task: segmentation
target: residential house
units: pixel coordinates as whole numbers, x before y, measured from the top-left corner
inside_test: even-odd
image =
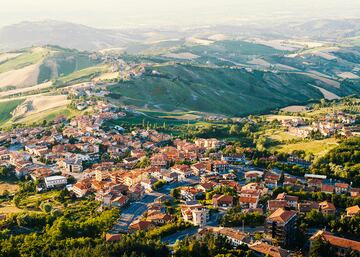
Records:
[[[326,201],[322,201],[324,202],[319,203],[320,211],[325,215],[335,215],[336,213],[336,209],[333,203]]]
[[[130,233],[138,231],[147,231],[155,227],[155,226],[152,222],[144,220],[137,220],[130,224],[128,230]]]
[[[249,245],[250,250],[252,250],[255,255],[255,256],[262,257],[288,257],[292,256],[291,251],[283,249],[283,248],[258,241],[253,244]]]
[[[353,206],[346,208],[346,216],[351,217],[353,217],[359,214],[360,212],[360,207],[358,205],[354,205],[356,206]]]
[[[155,213],[155,214],[147,216],[146,220],[151,222],[156,225],[163,225],[171,221],[171,216],[165,213]]]
[[[315,240],[320,240],[331,245],[331,247],[335,252],[335,256],[333,257],[341,257],[350,256],[349,254],[352,252],[355,254],[351,256],[359,256],[360,254],[360,242],[358,241],[348,239],[341,237],[335,236],[329,232],[328,232],[321,230],[317,232],[310,238],[310,251],[314,244]]]
[[[191,170],[189,165],[188,165],[182,164],[184,165],[174,165],[171,169],[172,172],[176,172],[178,175],[178,180],[183,180],[193,175],[193,174],[192,170]]]
[[[77,197],[82,197],[89,193],[91,190],[91,184],[92,186],[91,180],[83,180],[78,182],[72,187],[72,191],[76,194]]]
[[[217,233],[222,236],[228,239],[233,246],[236,247],[243,244],[247,244],[250,242],[250,238],[248,234],[241,232],[232,228],[221,228]]]
[[[247,209],[255,209],[258,207],[258,203],[260,198],[260,192],[256,190],[241,190],[239,196],[239,203],[242,208]]]
[[[214,195],[212,199],[213,204],[214,208],[231,208],[233,205],[233,196],[227,195]]]
[[[335,193],[338,194],[344,194],[348,193],[350,188],[349,184],[345,183],[335,183]]]
[[[276,198],[276,200],[283,200],[287,202],[289,206],[295,209],[296,208],[298,203],[299,197],[295,196],[288,195],[287,193],[280,193]]]
[[[321,187],[321,191],[325,193],[330,194],[334,193],[335,188],[334,185],[328,184],[322,184]]]

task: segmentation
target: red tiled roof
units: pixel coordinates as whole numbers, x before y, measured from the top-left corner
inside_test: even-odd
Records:
[[[328,232],[320,230],[311,237],[310,240],[315,240],[320,237],[324,240],[328,242],[332,245],[343,248],[350,249],[350,248],[357,251],[360,251],[360,242],[340,237],[335,236]]]
[[[296,215],[296,213],[295,211],[291,211],[285,210],[281,208],[280,208],[273,212],[267,219],[269,220],[278,222],[282,223],[286,223],[287,222]]]

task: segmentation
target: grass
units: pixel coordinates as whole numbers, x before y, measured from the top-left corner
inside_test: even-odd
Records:
[[[49,51],[44,48],[35,48],[30,50],[29,50],[18,56],[5,62],[0,65],[0,73],[1,73],[17,69],[20,69],[25,67],[39,62],[45,58],[49,53]]]
[[[12,116],[11,113],[17,106],[21,104],[24,100],[9,100],[11,101],[4,102],[0,102],[0,124],[2,124],[10,119],[11,119]]]
[[[79,111],[68,108],[65,106],[62,107],[60,107],[52,109],[26,116],[26,117],[16,121],[16,123],[19,123],[27,125],[31,125],[35,123],[41,123],[45,120],[48,122],[53,120],[58,116],[63,115],[66,117],[73,117],[81,113]]]
[[[272,151],[275,151],[287,153],[291,153],[296,150],[302,150],[306,152],[307,153],[311,153],[318,156],[322,156],[338,145],[337,139],[333,138],[326,138],[328,139],[307,141],[290,144],[279,145],[271,148]]]
[[[79,83],[85,81],[91,80],[94,77],[98,75],[102,72],[105,72],[107,68],[105,65],[98,65],[100,66],[95,66],[86,68],[78,71],[76,71],[66,76],[65,76],[58,78],[55,84],[61,85],[65,85],[73,83]]]
[[[295,139],[299,139],[299,137],[292,135],[282,129],[270,129],[263,132],[265,132],[263,135],[271,139],[272,140],[282,142],[289,140]]]
[[[10,214],[20,213],[26,211],[24,210],[19,208],[8,203],[6,204],[0,204],[0,213],[3,214],[9,215]]]
[[[17,181],[5,181],[1,180],[0,183],[0,195],[2,195],[5,190],[10,191],[8,192],[13,193],[17,191],[18,190],[18,186],[16,182]]]
[[[134,80],[120,83],[110,87],[110,91],[116,94],[120,100],[127,105],[134,105],[141,108],[160,109],[167,112],[174,111],[197,111],[211,113],[219,113],[237,116],[241,115],[258,114],[280,107],[307,102],[309,99],[318,99],[322,98],[322,94],[316,89],[309,85],[312,79],[302,75],[282,73],[277,74],[269,72],[257,71],[251,72],[241,69],[215,68],[177,64],[175,65],[167,65],[154,68],[162,75],[156,75],[148,74]]]

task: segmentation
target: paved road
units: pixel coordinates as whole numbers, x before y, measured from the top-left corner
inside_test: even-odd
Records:
[[[148,209],[148,204],[153,203],[155,200],[159,195],[155,194],[148,194],[143,197],[140,201],[130,203],[127,207],[123,208],[122,208],[120,217],[119,218],[113,227],[112,230],[116,231],[127,232],[128,230],[129,225],[140,216]]]
[[[172,245],[178,240],[183,240],[185,237],[194,235],[195,234],[198,232],[198,228],[196,227],[192,227],[178,232],[174,234],[168,236],[161,239],[162,242],[168,244],[168,245]]]

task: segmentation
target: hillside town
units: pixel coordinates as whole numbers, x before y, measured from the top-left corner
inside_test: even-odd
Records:
[[[209,234],[227,238],[235,248],[244,245],[258,256],[299,256],[312,249],[319,240],[331,246],[338,256],[345,256],[349,248],[357,257],[360,252],[360,241],[331,233],[328,227],[309,223],[304,227],[298,222],[316,214],[324,218],[336,217],[349,222],[360,217],[359,199],[360,189],[347,182],[322,175],[307,173],[303,177],[277,168],[271,169],[253,166],[251,159],[242,154],[226,154],[225,150],[231,146],[225,141],[214,138],[197,138],[191,141],[172,136],[153,129],[137,129],[128,131],[123,128],[109,129],[106,125],[106,121],[127,119],[126,113],[109,103],[98,101],[93,106],[95,111],[94,115],[83,115],[68,119],[59,115],[50,125],[40,127],[16,128],[10,131],[0,133],[0,165],[10,171],[19,179],[36,181],[36,189],[39,194],[53,190],[65,189],[70,194],[79,199],[91,197],[99,204],[98,211],[106,209],[115,209],[119,211],[119,217],[106,234],[106,241],[118,241],[124,234],[150,231],[180,219],[188,225],[182,233],[178,231],[167,236],[163,242],[173,244],[185,236],[202,237]],[[315,125],[323,135],[326,124],[332,124],[332,128],[343,131],[345,125],[354,123],[352,117],[339,113],[335,115],[328,115]],[[288,156],[287,163],[308,167],[312,163],[295,156]],[[303,120],[287,120],[282,123],[290,129],[303,125]],[[337,199],[341,196],[346,196],[347,202],[355,205],[346,206]],[[271,156],[266,159],[276,161],[277,156]],[[303,234],[299,243],[300,229]]]

